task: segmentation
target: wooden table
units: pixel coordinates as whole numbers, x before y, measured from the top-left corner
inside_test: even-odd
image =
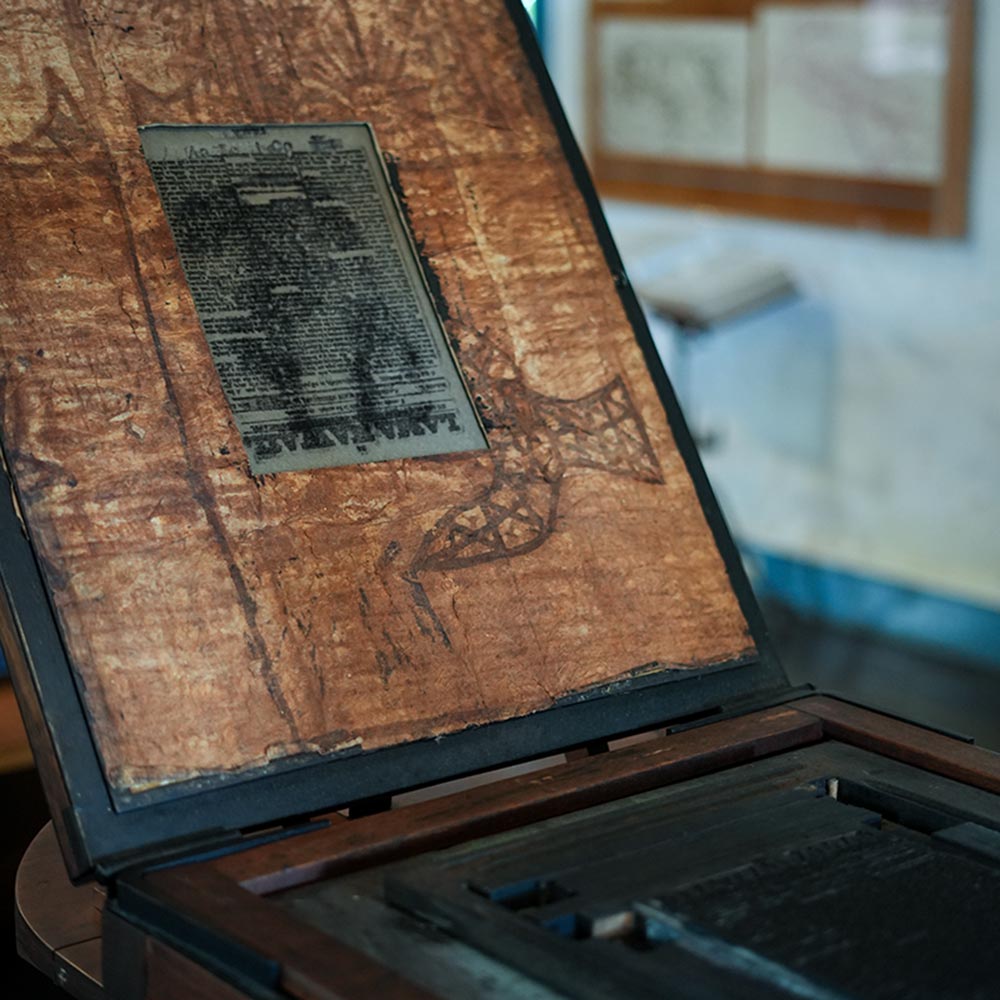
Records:
[[[29,847],[18,870],[15,888],[17,949],[20,956],[78,1000],[103,1000],[106,996],[102,983],[101,917],[104,903],[104,891],[95,885],[73,886],[68,878],[51,823],[40,832]]]
[[[32,766],[31,752],[12,688],[6,680],[0,680],[0,773],[21,770]]]

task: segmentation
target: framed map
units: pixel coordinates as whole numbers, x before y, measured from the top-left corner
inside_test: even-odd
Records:
[[[774,167],[933,183],[941,180],[944,164],[943,132],[948,64],[948,10],[943,4],[896,5],[823,4],[815,7],[765,6],[760,10],[761,163]]]
[[[973,0],[725,0],[592,0],[589,59],[591,159],[599,186],[605,194],[945,237],[964,232],[972,76]]]
[[[609,20],[601,31],[599,53],[602,90],[600,133],[607,148],[625,154],[672,157],[723,163],[746,163],[748,155],[748,84],[750,30],[739,21],[696,19],[679,22],[671,19],[621,18]]]

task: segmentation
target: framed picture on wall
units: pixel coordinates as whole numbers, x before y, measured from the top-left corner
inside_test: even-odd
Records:
[[[608,195],[927,235],[954,236],[964,233],[970,130],[974,2],[963,0],[592,0],[589,48],[589,128],[592,163],[599,187]]]

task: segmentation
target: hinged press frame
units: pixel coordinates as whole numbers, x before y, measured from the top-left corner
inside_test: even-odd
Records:
[[[727,719],[694,726],[635,745],[357,820],[334,816],[328,826],[276,843],[191,862],[123,872],[105,915],[105,940],[114,946],[123,932],[195,958],[213,981],[233,984],[250,996],[313,996],[314,984],[335,985],[346,996],[366,996],[389,988],[373,984],[388,975],[396,997],[418,1000],[428,993],[349,945],[308,924],[266,897],[299,886],[391,863],[669,785],[712,775],[725,769],[791,753],[831,741],[922,770],[932,784],[940,777],[971,790],[1000,794],[1000,756],[934,731],[827,696],[803,696],[775,707],[751,709]],[[113,963],[104,967],[109,986],[118,972]],[[158,976],[156,961],[144,973]]]
[[[519,0],[505,0],[575,180],[588,206],[590,219],[683,458],[757,650],[759,658],[694,672],[668,670],[566,698],[551,709],[429,740],[369,752],[294,759],[243,774],[189,782],[126,805],[116,801],[107,782],[88,719],[6,466],[0,472],[0,635],[9,654],[11,672],[70,875],[79,880],[99,869],[107,877],[134,856],[230,840],[239,832],[337,808],[357,800],[394,793],[701,714],[710,714],[750,699],[781,698],[789,683],[769,644],[766,628],[748,581],[615,246],[587,170],[544,65],[532,26]]]

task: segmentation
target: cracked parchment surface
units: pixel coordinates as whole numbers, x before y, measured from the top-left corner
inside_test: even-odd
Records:
[[[243,769],[298,752],[392,745],[546,708],[555,698],[662,664],[693,669],[751,656],[751,640],[534,80],[501,0],[447,4],[408,1],[160,3],[6,3],[0,15],[4,52],[0,74],[0,395],[4,445],[108,775],[118,789],[137,790],[206,774]],[[138,139],[141,124],[342,121],[368,120],[396,168],[415,237],[440,284],[445,323],[489,431],[490,453],[253,477],[223,396]]]

